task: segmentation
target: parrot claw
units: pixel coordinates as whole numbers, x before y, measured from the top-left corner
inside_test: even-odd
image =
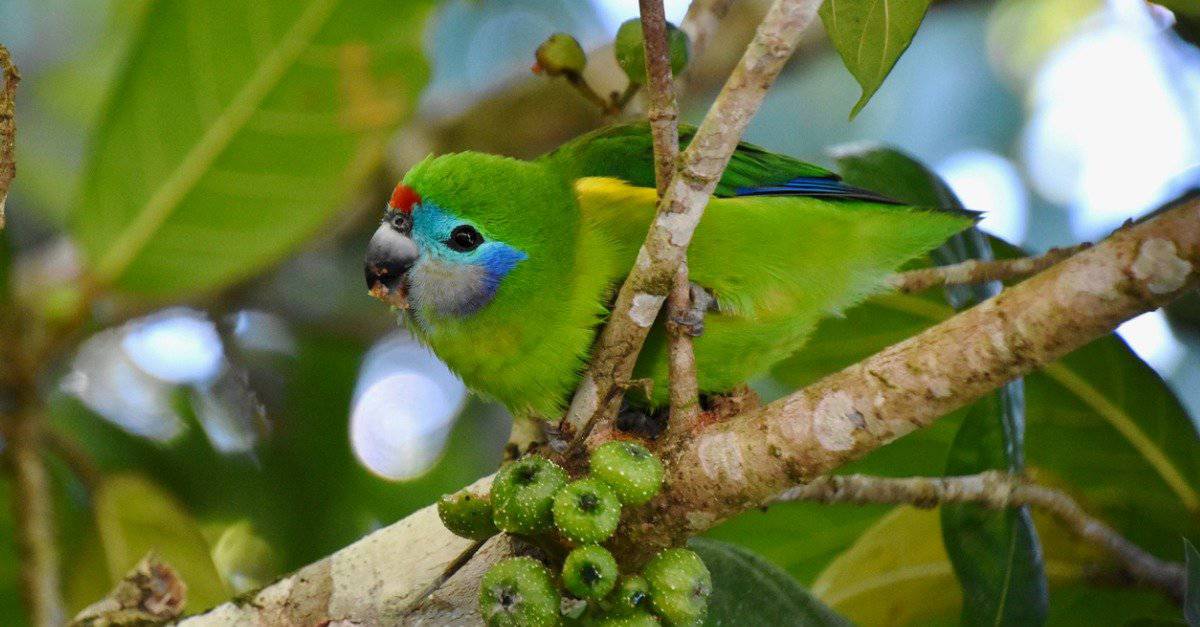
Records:
[[[695,283],[690,284],[690,300],[689,307],[681,314],[670,317],[671,322],[677,325],[691,337],[700,337],[704,331],[704,317],[707,312],[715,310],[716,300],[706,289]]]

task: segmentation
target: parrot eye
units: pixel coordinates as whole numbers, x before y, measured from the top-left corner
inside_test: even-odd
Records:
[[[445,243],[451,249],[460,252],[468,252],[476,249],[483,243],[484,238],[476,229],[469,225],[459,225],[451,232],[449,237]]]

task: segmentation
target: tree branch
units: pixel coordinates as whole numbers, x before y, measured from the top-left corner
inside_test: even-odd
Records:
[[[911,293],[921,292],[938,286],[971,284],[1018,279],[1035,274],[1077,253],[1090,247],[1090,242],[1064,248],[1054,248],[1040,256],[989,261],[971,260],[955,264],[918,269],[899,273],[890,277],[889,284],[900,292]]]
[[[1182,564],[1161,560],[1138,547],[1105,523],[1086,514],[1076,501],[1064,492],[1032,483],[1021,477],[998,471],[988,471],[968,476],[894,478],[859,475],[842,475],[818,477],[811,482],[788,490],[776,497],[775,502],[810,501],[826,503],[881,504],[907,504],[923,508],[931,508],[944,503],[974,503],[992,509],[1014,508],[1029,505],[1044,511],[1052,516],[1074,535],[1111,553],[1134,578],[1162,590],[1178,603],[1183,597],[1185,576]]]
[[[674,544],[746,509],[770,501],[777,493],[830,471],[979,398],[1004,383],[1047,364],[1113,330],[1121,322],[1158,307],[1194,287],[1200,277],[1200,199],[1192,197],[1145,222],[1122,229],[1103,242],[1002,293],[919,334],[767,406],[709,426],[669,453],[668,483],[672,490],[639,512],[625,541],[640,547]]]
[[[0,89],[0,230],[5,227],[5,206],[11,183],[16,174],[15,157],[15,136],[16,132],[15,113],[15,99],[16,89],[21,77],[19,71],[12,63],[9,51],[0,44],[0,72],[3,76],[3,85]]]
[[[622,386],[627,385],[638,355],[653,322],[661,308],[704,209],[744,131],[769,88],[793,52],[803,31],[814,19],[821,0],[776,0],[682,157],[679,170],[667,188],[633,268],[617,296],[616,303],[593,352],[592,358],[559,431],[583,440],[598,420],[609,420],[619,406]]]

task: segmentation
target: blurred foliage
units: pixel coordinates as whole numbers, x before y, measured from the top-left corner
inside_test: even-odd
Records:
[[[61,396],[56,404],[56,427],[85,443],[105,473],[138,472],[187,504],[188,525],[202,525],[204,521],[247,521],[272,549],[271,564],[247,563],[248,554],[209,554],[219,543],[220,533],[196,540],[209,551],[183,563],[167,560],[182,571],[242,560],[242,571],[270,565],[279,572],[293,570],[345,546],[370,531],[390,523],[493,470],[500,459],[504,424],[478,405],[467,410],[476,419],[459,421],[439,462],[419,480],[397,483],[370,476],[358,463],[349,447],[346,414],[363,348],[359,343],[328,337],[310,336],[303,339],[297,356],[290,365],[284,405],[276,418],[274,436],[258,449],[254,457],[226,457],[215,452],[195,423],[179,440],[163,446],[135,437],[96,417],[72,399]],[[152,548],[169,542],[171,537],[147,528],[144,543]],[[71,594],[73,611],[97,597]],[[87,493],[82,493],[69,506],[87,510]],[[73,588],[94,590],[98,587],[81,581],[71,582]],[[189,612],[204,607],[189,605]]]
[[[52,464],[71,609],[96,601],[144,548],[159,550],[197,586],[189,610],[322,557],[496,468],[507,426],[496,406],[473,401],[462,413],[440,461],[421,479],[397,483],[373,477],[355,460],[346,430],[356,371],[368,343],[395,326],[392,318],[362,295],[359,260],[364,240],[354,217],[374,210],[392,181],[378,170],[387,144],[421,101],[421,118],[401,134],[393,159],[400,164],[427,152],[470,149],[530,157],[602,121],[577,95],[559,83],[525,79],[535,45],[556,29],[574,33],[591,50],[611,39],[592,4],[565,0],[444,0],[430,28],[421,22],[432,2],[224,2],[27,0],[0,21],[2,37],[40,37],[49,54],[23,56],[21,174],[10,207],[16,243],[28,250],[51,230],[30,214],[56,225],[69,222],[97,276],[141,297],[195,299],[248,277],[262,276],[247,288],[201,301],[216,317],[247,303],[286,315],[299,340],[295,357],[272,360],[253,381],[268,403],[273,432],[251,455],[218,455],[186,406],[189,428],[175,441],[160,445],[128,434],[61,394],[52,395],[54,427],[85,447],[107,480],[89,487],[61,459]],[[1037,64],[1100,3],[1062,0],[939,3],[919,38],[912,39],[928,2],[908,0],[891,16],[842,0],[822,10],[835,50],[812,46],[771,92],[747,138],[810,159],[830,144],[857,139],[888,140],[932,164],[969,147],[1010,154],[1024,117],[1021,92]],[[1085,508],[1160,556],[1178,561],[1180,536],[1200,542],[1200,450],[1194,426],[1162,381],[1117,338],[1105,338],[1027,379],[1029,473],[1074,495]],[[854,620],[956,624],[962,603],[938,514],[902,508],[791,503],[744,515],[711,532],[713,537],[751,549],[780,569],[737,547],[697,542],[718,581],[713,617],[802,616],[837,623],[823,602]],[[940,295],[881,297],[822,324],[809,347],[773,373],[778,390],[804,385],[953,314]],[[1071,539],[1055,522],[1034,515],[1051,586],[1050,624],[1110,624],[1149,616],[1178,620],[1178,612],[1153,591],[1096,587],[1087,577],[1106,557]],[[943,474],[959,437],[976,441],[957,412],[842,470],[895,476]],[[0,542],[0,624],[20,624],[15,548]],[[762,2],[725,18],[746,28],[715,39],[704,56],[735,61]],[[1064,212],[1037,204],[1030,230],[1033,247],[1063,242]],[[345,242],[323,242],[275,268],[275,262],[333,220],[348,224]],[[850,50],[853,36],[882,32],[889,35],[865,55]],[[693,84],[712,87],[726,68],[691,67]],[[587,67],[599,86],[620,73],[610,59]],[[364,182],[371,184],[369,207],[347,206],[346,199]],[[906,180],[904,163],[882,163],[894,185]],[[13,538],[11,513],[0,509],[0,537]],[[693,97],[686,109],[694,122],[709,100]],[[844,118],[845,105],[858,97],[854,124]],[[8,484],[0,479],[0,500],[8,502]]]
[[[1187,571],[1187,588],[1185,592],[1185,602],[1184,607],[1186,619],[1191,626],[1200,624],[1200,553],[1191,542],[1184,540],[1185,550],[1185,563]]]
[[[229,597],[230,593],[217,571],[197,522],[178,501],[151,482],[136,475],[113,474],[105,478],[94,496],[94,508],[102,555],[93,552],[90,557],[102,557],[110,583],[116,583],[144,557],[151,552],[175,568],[187,585],[187,610],[194,612],[213,606]],[[80,564],[75,576],[97,572],[86,564]]]
[[[247,276],[279,258],[321,226],[382,159],[387,140],[412,111],[428,74],[420,48],[420,24],[428,8],[427,2],[353,2],[333,0],[306,5],[287,2],[160,2],[153,5],[108,103],[93,146],[72,229],[87,256],[94,281],[161,298],[208,291]]]

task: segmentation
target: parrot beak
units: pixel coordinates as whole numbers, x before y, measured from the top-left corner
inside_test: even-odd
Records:
[[[390,224],[385,222],[377,230],[370,240],[364,262],[365,277],[370,295],[401,309],[408,309],[406,274],[419,257],[419,250],[413,240]]]

